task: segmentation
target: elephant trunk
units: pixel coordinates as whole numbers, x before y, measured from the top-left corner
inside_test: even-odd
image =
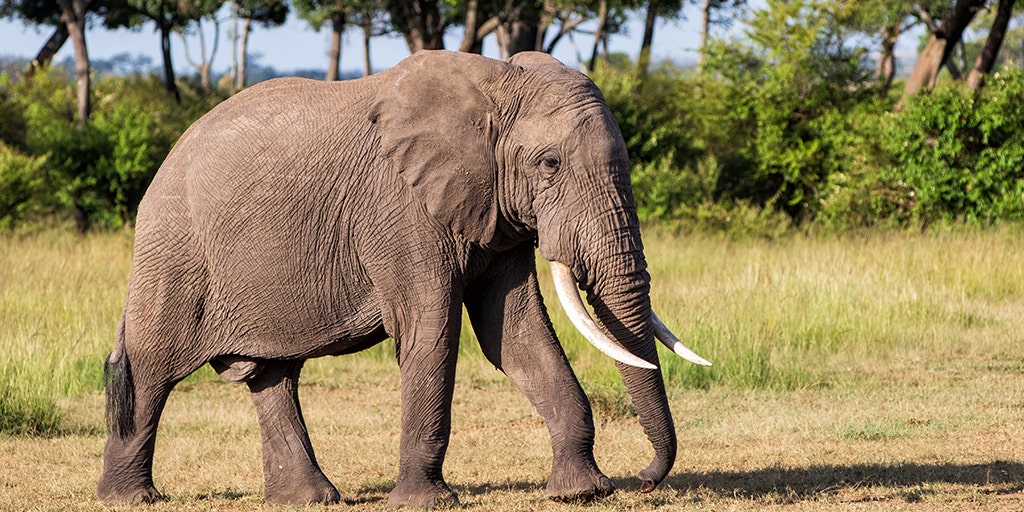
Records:
[[[649,290],[649,278],[642,252],[617,266],[626,271],[618,274],[602,274],[588,296],[596,317],[608,333],[632,354],[656,366],[659,364],[654,335]],[[677,446],[674,424],[669,407],[665,386],[660,369],[643,368],[615,362],[632,401],[642,427],[654,449],[654,458],[648,467],[638,474],[642,482],[640,492],[650,492],[667,476],[675,461]]]

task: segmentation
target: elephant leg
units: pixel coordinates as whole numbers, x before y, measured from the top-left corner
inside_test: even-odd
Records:
[[[111,433],[105,446],[103,471],[97,487],[97,496],[103,501],[135,504],[156,502],[162,498],[153,483],[152,468],[157,425],[168,396],[173,386],[170,382],[138,389],[135,395],[134,412],[133,418],[135,429],[122,435]],[[136,372],[135,378],[149,380],[146,376]]]
[[[108,419],[111,429],[105,446],[103,471],[97,487],[97,494],[100,499],[111,502],[150,503],[162,498],[153,483],[152,469],[157,427],[168,397],[175,384],[202,365],[200,360],[177,360],[173,352],[165,347],[141,344],[137,346],[129,344],[127,350],[108,360],[104,371],[107,383]]]
[[[545,493],[554,500],[585,501],[606,496],[614,492],[614,485],[598,468],[593,455],[595,432],[591,407],[555,335],[541,297],[536,277],[533,247],[525,247],[494,261],[487,271],[467,290],[466,305],[473,326],[486,357],[515,383],[545,420],[551,437],[553,456],[551,476]]]
[[[409,507],[428,508],[455,506],[459,503],[457,496],[444,481],[442,467],[449,441],[451,421],[451,409],[461,317],[461,305],[457,303],[443,306],[439,309],[422,308],[411,314],[396,315],[411,321],[398,323],[398,333],[393,333],[397,346],[402,388],[402,426],[399,471],[395,487],[389,495],[388,505],[393,508]]]
[[[318,466],[302,415],[298,397],[298,379],[304,361],[267,361],[263,370],[247,382],[257,411],[260,425],[263,455],[263,467],[265,482],[264,498],[267,503],[304,505],[312,503],[337,503],[340,498],[338,491],[322,472]]]

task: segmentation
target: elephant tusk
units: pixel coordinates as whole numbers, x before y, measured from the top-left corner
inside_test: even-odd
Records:
[[[686,360],[699,365],[711,367],[712,363],[698,355],[686,346],[675,336],[652,310],[651,315],[651,320],[653,324],[655,335],[662,343],[676,354]]]
[[[638,357],[614,342],[600,330],[584,307],[581,300],[576,282],[569,268],[565,265],[556,261],[551,261],[550,266],[555,288],[560,302],[571,322],[589,342],[606,355],[621,363],[645,369],[657,369],[657,366]]]

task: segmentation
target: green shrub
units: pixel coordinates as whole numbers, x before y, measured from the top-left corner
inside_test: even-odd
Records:
[[[44,188],[45,165],[45,157],[34,157],[22,154],[0,140],[0,230],[10,229],[19,223],[39,212],[38,205],[32,200],[37,191]]]
[[[72,124],[74,99],[71,95],[72,87],[66,76],[53,71],[40,71],[17,82],[5,77],[0,81],[0,115],[9,111],[18,122],[9,129],[0,132],[0,136],[16,147],[23,145],[30,158],[40,159],[44,177],[39,186],[30,188],[31,198],[19,197],[20,204],[35,211],[44,211],[61,216],[73,216],[80,231],[95,226],[104,230],[132,223],[139,200],[175,141],[190,124],[219,101],[217,97],[200,96],[188,88],[183,89],[183,100],[180,104],[168,97],[156,77],[106,77],[95,82],[92,116],[82,130]],[[26,217],[12,216],[6,227]]]
[[[883,139],[894,166],[888,170],[891,181],[903,181],[910,190],[914,220],[923,224],[938,221],[965,221],[971,223],[989,224],[999,220],[1024,221],[1024,119],[1024,73],[1003,71],[990,78],[977,96],[956,87],[948,87],[911,99],[904,110],[893,118],[889,133]]]

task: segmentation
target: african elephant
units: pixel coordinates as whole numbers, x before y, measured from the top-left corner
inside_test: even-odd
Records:
[[[227,380],[247,383],[258,413],[262,441],[266,501],[280,503],[337,502],[340,494],[317,466],[298,402],[297,385],[301,367],[307,358],[353,353],[393,337],[401,378],[401,428],[399,470],[388,504],[395,507],[458,503],[441,472],[449,437],[452,394],[463,304],[487,358],[516,384],[544,418],[550,432],[554,459],[546,493],[553,498],[584,499],[608,495],[615,487],[595,464],[593,413],[552,329],[538,288],[534,247],[551,263],[563,303],[580,329],[601,349],[616,359],[643,428],[655,448],[654,461],[639,474],[646,492],[654,488],[674,465],[676,439],[654,342],[655,333],[696,362],[707,363],[676,341],[650,309],[649,281],[629,179],[629,162],[622,136],[596,85],[545,54],[519,54],[508,62],[444,51],[417,53],[391,69],[360,80],[327,82],[291,78],[272,80],[243,91],[211,110],[184,133],[155,176],[139,208],[131,279],[114,349],[104,363],[109,433],[97,495],[107,501],[147,502],[160,498],[151,478],[157,424],[174,384],[208,362]],[[577,287],[585,291],[601,327],[584,310]]]

